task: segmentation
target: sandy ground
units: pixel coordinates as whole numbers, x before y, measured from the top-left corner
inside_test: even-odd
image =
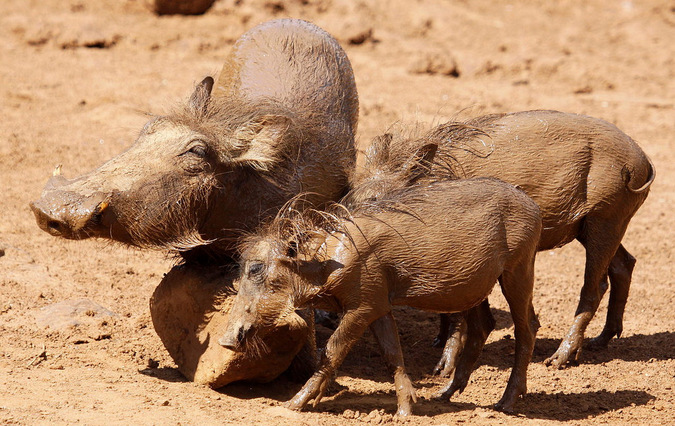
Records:
[[[242,423],[281,424],[335,424],[405,422],[418,424],[485,423],[592,423],[663,424],[675,422],[675,297],[673,292],[675,223],[670,215],[675,207],[675,10],[671,1],[568,0],[563,2],[479,0],[475,1],[221,0],[203,17],[155,17],[141,0],[0,0],[0,180],[2,184],[0,240],[0,424],[202,424]],[[102,241],[75,242],[56,239],[37,229],[27,202],[36,199],[55,165],[61,163],[68,178],[92,169],[130,145],[150,113],[161,113],[188,96],[196,82],[217,71],[235,38],[261,21],[284,16],[310,19],[336,36],[352,60],[361,101],[359,141],[362,145],[396,121],[434,123],[486,113],[545,108],[588,114],[609,120],[636,139],[655,162],[659,174],[650,195],[630,225],[623,243],[638,258],[622,336],[600,352],[585,351],[580,365],[554,372],[542,361],[555,350],[574,313],[583,275],[583,251],[578,243],[538,255],[534,301],[542,323],[529,376],[529,395],[516,405],[517,413],[509,416],[490,409],[504,390],[513,357],[512,323],[499,290],[491,296],[498,322],[465,392],[446,404],[427,399],[445,380],[429,375],[440,353],[429,345],[436,331],[436,316],[404,309],[396,310],[408,367],[421,397],[414,418],[396,420],[394,388],[370,335],[348,357],[328,398],[307,413],[293,413],[280,407],[301,385],[281,378],[267,385],[235,384],[215,392],[182,379],[152,328],[147,299],[172,262],[164,253],[132,250]],[[44,307],[66,300],[83,298],[103,306],[86,308],[78,326],[61,328],[41,322]],[[597,335],[604,321],[606,299],[587,335]]]

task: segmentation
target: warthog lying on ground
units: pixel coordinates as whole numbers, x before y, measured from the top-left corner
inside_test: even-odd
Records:
[[[208,341],[208,334],[185,340],[182,327],[159,324],[182,307],[180,300],[188,297],[201,310],[212,295],[193,296],[188,291],[201,288],[193,283],[201,276],[210,292],[210,275],[199,268],[199,264],[221,265],[230,261],[237,240],[243,232],[253,230],[262,219],[274,216],[285,202],[303,190],[311,193],[306,202],[319,207],[327,201],[339,199],[347,190],[348,175],[353,170],[355,158],[354,137],[358,116],[358,98],[350,62],[335,39],[315,25],[299,20],[283,19],[262,24],[245,33],[235,44],[216,83],[209,76],[198,85],[186,105],[168,115],[154,118],[145,125],[135,143],[126,151],[85,175],[68,181],[58,173],[48,181],[40,199],[30,204],[38,225],[52,235],[72,239],[101,237],[140,247],[157,247],[178,250],[187,261],[180,271],[168,275],[158,289],[151,305],[156,329],[179,366],[189,378],[195,375],[188,365],[196,365],[202,350],[228,352],[218,345],[183,348],[187,343]],[[192,318],[182,318],[185,328],[204,334],[205,312],[195,311]],[[189,283],[172,283],[167,280],[189,278]],[[232,354],[225,353],[212,359],[224,359]]]
[[[533,349],[537,323],[532,304],[532,294],[534,258],[541,229],[541,219],[537,205],[521,191],[496,179],[477,179],[437,182],[388,192],[377,200],[347,207],[351,213],[318,226],[304,223],[305,217],[278,218],[257,235],[250,237],[243,247],[237,295],[220,343],[228,348],[250,350],[258,348],[257,341],[276,329],[276,324],[297,309],[310,307],[343,313],[341,321],[329,340],[318,370],[288,404],[291,409],[300,410],[313,398],[315,406],[347,354],[368,327],[377,338],[388,366],[394,373],[399,415],[408,415],[416,398],[413,386],[405,371],[398,334],[392,313],[392,305],[404,305],[436,312],[461,312],[477,306],[486,298],[498,279],[510,307],[515,326],[516,352],[514,366],[506,389],[497,407],[510,412],[519,396],[526,392],[526,371]],[[478,353],[463,361],[470,373]],[[440,394],[447,397],[454,386],[450,383]]]
[[[521,188],[541,207],[543,225],[538,251],[562,246],[577,238],[586,249],[586,268],[581,296],[572,326],[556,353],[545,361],[557,368],[579,358],[585,329],[596,311],[608,284],[608,274],[611,287],[607,320],[602,333],[591,342],[604,347],[613,336],[621,336],[622,320],[635,260],[622,245],[621,241],[630,220],[646,198],[655,176],[654,166],[637,144],[612,124],[596,118],[553,111],[527,111],[518,113],[488,115],[461,123],[448,123],[437,127],[420,138],[401,138],[393,140],[391,134],[375,138],[366,154],[365,167],[356,174],[354,184],[359,190],[350,196],[357,201],[377,198],[391,190],[424,181],[426,176],[434,179],[484,176],[498,178]],[[466,338],[466,325],[461,323],[454,330],[436,370],[448,376],[456,365],[457,349]],[[438,340],[444,342],[448,335],[447,317]],[[479,310],[489,314],[489,308]]]

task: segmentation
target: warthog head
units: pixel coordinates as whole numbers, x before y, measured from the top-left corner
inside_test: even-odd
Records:
[[[219,341],[220,344],[231,349],[242,349],[255,352],[259,349],[263,338],[297,310],[307,308],[306,303],[322,291],[322,287],[331,273],[342,266],[337,262],[326,257],[326,242],[330,233],[328,229],[336,229],[338,221],[327,222],[321,213],[313,217],[325,222],[323,226],[316,227],[317,220],[311,221],[314,211],[305,211],[302,216],[298,214],[288,217],[281,214],[256,234],[247,238],[242,245],[239,276],[234,283],[237,293],[229,318],[226,329]]]
[[[38,225],[51,235],[72,239],[102,237],[141,247],[155,246],[179,250],[187,250],[214,241],[230,248],[243,230],[249,230],[267,215],[274,215],[284,202],[305,188],[317,188],[325,178],[335,177],[334,181],[344,181],[344,177],[326,176],[310,171],[308,164],[323,160],[316,157],[312,143],[316,140],[312,125],[304,119],[302,126],[298,125],[294,114],[273,101],[247,101],[229,98],[210,98],[214,79],[207,77],[197,87],[186,105],[172,114],[152,119],[145,125],[134,145],[96,170],[72,180],[65,179],[57,169],[47,184],[40,199],[30,204]],[[334,187],[326,192],[333,198]],[[323,199],[317,192],[314,202]]]

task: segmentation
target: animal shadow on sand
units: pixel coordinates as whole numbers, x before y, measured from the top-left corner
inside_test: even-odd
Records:
[[[527,398],[518,402],[515,408],[516,414],[530,418],[566,421],[584,419],[629,406],[646,404],[655,397],[643,391],[623,390],[613,392],[599,390],[579,393],[528,393]],[[417,388],[438,387],[437,383],[419,380],[428,376],[440,354],[440,349],[431,347],[431,342],[438,330],[438,315],[397,307],[394,312],[399,326],[407,369]],[[664,332],[651,335],[635,335],[611,341],[607,349],[595,351],[585,349],[581,363],[598,364],[616,359],[627,361],[647,361],[651,359],[672,359],[675,346],[675,332]],[[385,413],[396,413],[396,398],[394,389],[374,390],[364,394],[333,381],[320,405],[315,408],[309,406],[306,410],[340,414],[348,409],[367,413],[377,409],[383,409]],[[338,376],[370,380],[377,383],[391,383],[391,376],[386,368],[379,352],[379,348],[373,336],[367,331],[348,356],[338,372]],[[268,398],[281,403],[291,399],[302,385],[285,374],[270,383],[235,382],[217,390],[221,394],[240,399]],[[478,361],[478,365],[487,365],[503,370],[512,369],[514,344],[513,338],[503,338],[486,345]],[[484,407],[471,403],[437,401],[420,398],[414,409],[414,414],[429,416],[471,410],[478,408],[493,409],[488,405]],[[138,372],[158,379],[173,382],[188,381],[174,368],[149,366]],[[542,363],[559,345],[560,339],[537,338],[532,362]],[[497,330],[511,327],[510,313],[503,310],[492,308]],[[333,330],[317,324],[317,338],[319,347],[323,346]]]
[[[675,332],[660,332],[650,335],[640,334],[614,339],[610,342],[607,348],[595,348],[585,345],[579,364],[590,364],[595,365],[617,360],[629,362],[645,362],[652,359],[659,360],[675,359]],[[511,368],[514,349],[514,342],[512,338],[504,338],[485,345],[479,361],[479,365],[487,365],[505,370]],[[560,339],[541,338],[537,337],[531,363],[543,363],[545,359],[555,352],[561,341]],[[586,344],[591,339],[585,339]]]
[[[349,409],[354,412],[369,413],[374,410],[382,410],[386,413],[394,415],[397,410],[397,400],[393,387],[389,390],[372,390],[365,392],[354,391],[348,386],[341,385],[333,381],[329,386],[320,404],[314,408],[311,403],[303,410],[309,412],[331,413],[340,415]],[[217,391],[221,394],[240,399],[268,398],[282,403],[291,399],[302,385],[294,382],[284,375],[267,384],[247,383],[241,382],[233,383]],[[442,402],[420,398],[414,408],[414,414],[431,416],[446,413],[458,412],[475,409],[477,405],[470,403]],[[382,377],[377,377],[376,381],[388,382]],[[416,384],[419,389],[425,385]]]
[[[177,368],[171,367],[155,367],[150,366],[138,370],[139,373],[150,377],[154,377],[161,380],[174,383],[179,382],[189,382],[180,372]]]
[[[633,405],[645,405],[656,398],[652,395],[644,391],[628,390],[621,390],[614,392],[601,390],[596,391],[577,393],[546,393],[540,392],[527,394],[525,399],[518,402],[515,408],[517,414],[530,418],[564,421],[579,420],[597,416],[606,412],[618,410]]]
[[[265,383],[247,382],[243,381],[231,383],[223,387],[215,390],[221,394],[240,399],[246,400],[260,398],[268,398],[280,402],[284,402],[290,400],[301,388],[303,384],[291,379],[287,374],[284,374],[269,383]],[[329,396],[344,388],[332,382],[325,396]]]
[[[375,410],[382,410],[386,413],[393,415],[397,412],[397,403],[395,391],[392,386],[392,389],[387,391],[377,391],[366,394],[352,391],[348,389],[342,390],[336,394],[334,394],[334,398],[323,400],[319,406],[315,408],[309,406],[308,411],[326,412],[338,414],[342,414],[346,410],[357,411],[363,413],[369,413]],[[447,402],[425,399],[420,397],[413,408],[413,414],[421,416],[432,416],[451,413],[457,413],[477,408],[477,404],[451,401]],[[419,383],[415,386],[419,387]]]
[[[626,390],[613,392],[603,390],[579,393],[528,393],[525,399],[516,403],[514,415],[527,418],[566,421],[580,420],[597,416],[607,412],[617,410],[634,405],[645,405],[656,398],[652,395],[643,391]],[[308,407],[308,411],[315,411],[337,413],[342,413],[347,409],[364,413],[368,413],[374,410],[383,409],[385,413],[394,414],[397,408],[395,390],[365,394],[344,390],[336,394],[334,398],[322,401],[318,408]],[[494,409],[492,405],[479,405],[471,403],[451,401],[442,401],[420,398],[414,408],[414,414],[422,416],[433,416],[443,414],[456,413],[481,408],[488,413]]]
[[[655,397],[644,391],[622,390],[614,392],[599,390],[579,393],[528,393],[527,398],[518,402],[515,409],[517,415],[529,418],[565,421],[585,419],[632,405],[645,405]],[[438,384],[419,379],[427,377],[441,349],[431,347],[430,342],[437,331],[438,323],[437,316],[405,308],[395,308],[396,319],[401,323],[401,339],[409,372],[418,389],[438,386]],[[307,406],[306,411],[342,414],[346,409],[366,413],[383,408],[385,413],[394,414],[397,408],[394,389],[380,390],[373,389],[367,393],[356,391],[348,384],[344,385],[332,382],[319,407]],[[672,354],[667,354],[675,345],[675,333],[659,333],[652,335],[637,335],[620,339],[620,344],[610,343],[609,349],[600,351],[584,351],[584,363],[599,363],[619,358],[628,361],[672,358]],[[377,344],[371,334],[367,332],[337,372],[339,376],[371,380],[376,383],[391,383],[391,378],[381,358]],[[235,382],[217,390],[221,394],[240,399],[267,398],[282,403],[291,399],[302,385],[285,374],[270,383]],[[415,415],[432,416],[478,409],[492,410],[492,406],[453,401],[438,401],[421,398],[414,408]],[[513,338],[506,338],[487,344],[479,360],[479,365],[487,365],[506,370],[511,368],[514,344]],[[559,339],[538,339],[533,362],[541,362],[558,347]],[[168,381],[184,381],[179,372],[171,368],[148,368],[139,372]],[[510,324],[510,316],[508,312],[493,308],[493,313],[497,321],[497,329],[507,328]],[[318,325],[316,331],[320,347],[334,330]],[[417,327],[404,326],[413,322]]]
[[[645,391],[621,390],[614,392],[602,390],[576,393],[542,393],[544,392],[528,393],[526,399],[520,400],[515,407],[515,415],[528,418],[564,421],[582,420],[634,405],[645,405],[656,398]],[[351,390],[347,387],[333,383],[318,407],[307,406],[305,411],[312,412],[331,413],[339,415],[348,410],[355,412],[368,413],[374,410],[380,410],[393,415],[397,409],[395,390],[362,393]],[[282,377],[268,384],[233,383],[220,390],[221,394],[241,399],[269,398],[281,403],[291,399],[300,386],[284,377]],[[465,402],[449,401],[439,401],[431,399],[420,398],[414,408],[414,415],[427,416],[464,412],[481,408],[486,412],[493,410],[492,404],[484,406]]]
[[[622,360],[628,362],[648,361],[651,359],[660,360],[675,359],[675,332],[659,332],[651,335],[640,334],[612,339],[607,348],[594,348],[588,345],[590,338],[586,338],[580,364],[599,364],[615,360]],[[512,365],[512,358],[515,346],[512,334],[508,334],[503,338],[486,344],[477,365],[487,365],[501,369],[510,369]],[[534,363],[541,363],[556,351],[561,342],[561,339],[544,338],[537,336],[532,361]],[[496,321],[495,330],[506,329],[513,326],[509,312],[492,307],[491,310]]]

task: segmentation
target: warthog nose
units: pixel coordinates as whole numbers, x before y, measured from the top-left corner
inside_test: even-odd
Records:
[[[243,327],[240,327],[240,328],[237,335],[237,340],[238,344],[241,344],[244,340],[246,333],[246,332]]]
[[[51,233],[60,234],[62,233],[61,229],[64,224],[62,222],[54,220],[50,220],[48,221],[47,222],[47,226],[49,229]]]
[[[227,337],[228,336],[222,336],[218,341],[219,344],[224,347],[231,350],[236,350],[238,345],[236,341]]]
[[[245,339],[247,332],[244,326],[240,326],[237,331],[236,336],[234,333],[230,333],[226,332],[218,341],[220,345],[229,349],[234,350],[240,348]]]
[[[67,238],[81,238],[90,236],[92,228],[100,225],[103,215],[108,208],[109,202],[103,193],[97,193],[87,197],[82,197],[75,193],[60,191],[52,191],[38,200],[30,203],[31,209],[40,228],[52,235]]]
[[[36,219],[38,226],[45,231],[54,236],[60,236],[64,233],[67,228],[67,225],[64,221],[54,217],[34,202],[30,202],[30,206]]]

